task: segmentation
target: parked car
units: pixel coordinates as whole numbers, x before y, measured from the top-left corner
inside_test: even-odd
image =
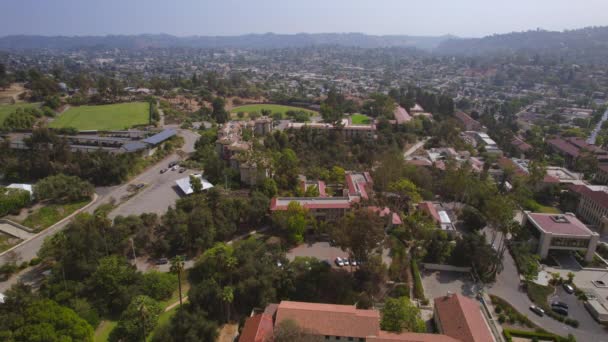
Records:
[[[553,301],[551,304],[551,306],[560,307],[564,309],[568,310],[569,307],[568,306],[566,303],[559,301]]]
[[[559,314],[566,316],[568,315],[568,310],[563,308],[564,307],[556,306],[552,306],[552,311],[553,311]]]
[[[135,184],[136,189],[140,189],[144,187],[145,185],[144,183],[140,183],[136,185]]]
[[[573,287],[569,284],[564,283],[563,285],[563,289],[569,294],[573,294],[575,291]]]
[[[179,169],[179,173],[184,173],[186,170],[187,169],[183,167]]]
[[[163,174],[167,172],[168,170],[168,168],[164,168],[160,170],[160,173]]]
[[[171,169],[173,171],[175,171],[179,169],[179,166],[178,165],[174,165]]]
[[[156,265],[161,265],[168,264],[168,262],[169,262],[167,258],[160,258],[155,261]]]
[[[357,261],[353,259],[350,259],[350,265],[355,266],[357,266]]]
[[[335,260],[336,265],[337,265],[341,267],[344,266],[344,262],[343,262],[342,258],[338,257]]]
[[[342,260],[345,266],[349,266],[350,264],[349,260],[347,258],[343,258]]]
[[[545,313],[543,309],[535,305],[531,305],[530,308],[531,312],[532,311],[539,316],[544,316],[544,312]]]
[[[178,164],[178,163],[177,161],[173,161],[168,164],[168,168],[171,168]]]

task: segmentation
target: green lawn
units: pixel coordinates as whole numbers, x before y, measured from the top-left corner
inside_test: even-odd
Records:
[[[138,125],[144,125],[149,123],[149,104],[146,102],[133,102],[129,103],[125,103],[108,105],[72,107],[67,111],[57,117],[49,126],[53,128],[61,128],[72,127],[81,130],[120,130],[129,128]]]
[[[369,124],[370,124],[372,119],[365,115],[357,113],[358,114],[353,114],[351,117],[352,124],[358,125]]]
[[[303,111],[307,112],[311,115],[315,115],[317,113],[314,111],[305,109],[297,107],[281,105],[271,104],[253,104],[251,105],[247,105],[236,107],[231,110],[231,113],[236,114],[240,112],[246,113],[257,112],[261,114],[261,110],[264,109],[270,110],[273,113],[281,112],[284,116],[286,112],[291,110],[296,111]]]
[[[11,248],[17,244],[20,240],[18,239],[3,233],[0,233],[0,252],[2,252]]]
[[[52,204],[39,208],[20,223],[37,231],[41,231],[49,227],[73,213],[73,212],[89,203],[89,199],[84,201],[66,204]]]
[[[39,107],[40,103],[17,103],[19,104],[5,105],[0,105],[0,125],[5,120],[8,115],[12,113],[18,108],[22,108]]]
[[[561,211],[557,208],[549,206],[545,206],[541,205],[539,209],[539,212],[543,213],[556,214],[561,214]]]
[[[111,331],[117,326],[118,322],[114,321],[105,320],[100,323],[99,327],[95,330],[94,341],[97,342],[104,342],[108,341]]]

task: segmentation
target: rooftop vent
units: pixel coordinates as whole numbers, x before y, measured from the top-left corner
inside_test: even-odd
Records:
[[[559,223],[567,223],[571,222],[565,217],[567,216],[561,215],[556,215],[551,217],[554,222]]]

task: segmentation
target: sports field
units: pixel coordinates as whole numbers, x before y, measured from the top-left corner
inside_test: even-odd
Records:
[[[351,116],[351,120],[352,124],[359,125],[366,124],[370,124],[371,122],[371,118],[367,116],[362,114],[356,113]]]
[[[18,108],[20,108],[39,107],[40,103],[17,103],[19,104],[4,105],[0,105],[0,124],[12,113]]]
[[[261,110],[264,109],[270,110],[273,113],[281,112],[284,116],[287,111],[303,111],[307,112],[311,115],[315,115],[316,112],[309,110],[297,107],[281,105],[271,104],[253,104],[251,105],[246,105],[232,108],[231,113],[235,114],[239,112],[249,113],[256,112],[261,114]]]
[[[146,102],[132,102],[127,103],[93,106],[86,106],[72,107],[57,117],[49,126],[53,128],[63,128],[72,127],[81,130],[120,130],[129,128],[138,125],[144,125],[149,123],[149,104]]]

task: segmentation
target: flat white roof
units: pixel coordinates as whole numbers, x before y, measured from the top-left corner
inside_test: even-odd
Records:
[[[13,189],[18,189],[27,191],[31,194],[33,194],[33,186],[30,184],[19,184],[15,183],[7,186],[6,188]]]
[[[440,218],[441,223],[444,224],[451,224],[451,221],[446,211],[438,211],[438,214]]]
[[[176,180],[176,184],[181,190],[184,194],[189,195],[193,193],[194,192],[191,186],[190,181],[190,176],[192,176],[201,180],[202,185],[203,189],[201,190],[206,190],[213,187],[213,185],[200,174],[191,174],[193,175]]]

